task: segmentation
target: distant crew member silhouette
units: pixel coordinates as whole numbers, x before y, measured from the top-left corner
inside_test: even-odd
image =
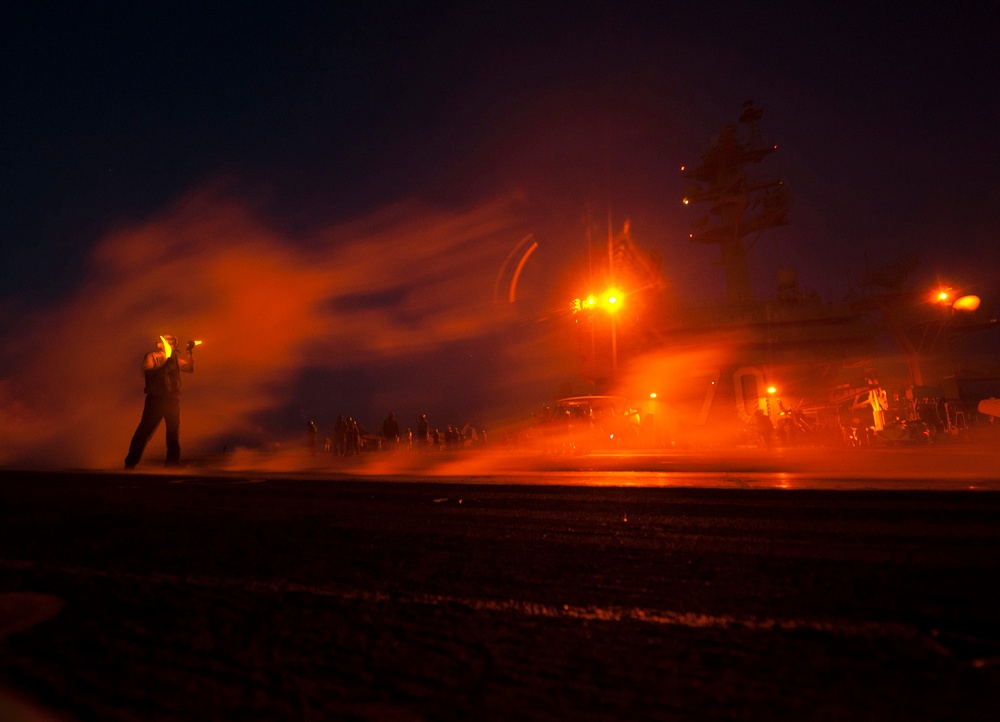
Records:
[[[418,445],[422,446],[426,446],[430,444],[430,440],[428,422],[425,414],[421,414],[419,419],[417,433]]]
[[[768,449],[772,448],[774,441],[774,427],[770,418],[760,408],[756,409],[752,418],[757,435],[759,444]]]
[[[338,415],[335,426],[334,435],[334,445],[335,453],[340,456],[344,456],[347,454],[348,434],[348,427],[343,415]]]
[[[382,426],[382,435],[389,450],[396,450],[400,439],[400,431],[398,422],[393,412],[390,411]]]
[[[307,440],[307,446],[311,454],[315,455],[317,450],[318,432],[318,428],[315,423],[316,422],[310,420],[308,423],[307,432],[308,435]]]
[[[177,337],[168,334],[161,337],[161,342],[157,342],[157,349],[146,354],[141,366],[145,379],[145,401],[142,416],[133,436],[125,462],[125,469],[134,469],[140,460],[147,444],[162,420],[166,426],[166,466],[180,466],[180,447],[179,443],[181,372],[190,373],[194,372],[193,351],[195,342],[189,342],[184,353],[177,352]]]

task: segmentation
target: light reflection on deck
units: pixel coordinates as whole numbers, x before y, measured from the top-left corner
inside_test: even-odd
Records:
[[[1000,491],[1000,449],[984,446],[955,446],[930,448],[853,450],[757,449],[693,450],[631,453],[595,453],[577,456],[547,455],[526,451],[496,450],[449,453],[377,453],[344,458],[322,454],[243,452],[201,461],[186,474],[247,478],[253,476],[344,479],[349,478],[404,482],[424,481],[492,484],[662,488],[880,490],[967,490]]]

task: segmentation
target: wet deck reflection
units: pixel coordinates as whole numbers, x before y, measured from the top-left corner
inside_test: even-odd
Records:
[[[365,478],[405,482],[425,480],[530,485],[793,489],[849,489],[1000,490],[1000,448],[983,445],[953,446],[931,448],[843,450],[789,449],[729,449],[602,453],[563,456],[504,449],[449,453],[378,453],[346,458],[319,454],[242,452],[200,460],[185,475],[216,474],[246,478],[257,474],[339,478]]]

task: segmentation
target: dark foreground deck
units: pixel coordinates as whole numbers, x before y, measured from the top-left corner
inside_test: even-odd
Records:
[[[1000,718],[1000,494],[957,484],[954,491],[742,488],[649,488],[539,484],[464,483],[461,479],[392,481],[257,474],[0,473],[0,716],[15,719],[437,719],[577,719],[992,720]]]

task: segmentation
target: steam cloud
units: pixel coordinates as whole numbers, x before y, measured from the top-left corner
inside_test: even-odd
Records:
[[[141,358],[161,333],[205,340],[196,352],[196,373],[185,377],[181,438],[184,449],[198,448],[224,431],[233,435],[260,433],[259,415],[285,402],[290,388],[304,369],[333,369],[360,360],[375,362],[400,359],[483,337],[497,328],[499,309],[492,304],[492,289],[499,264],[523,234],[523,204],[513,195],[458,212],[426,208],[406,202],[367,217],[295,239],[270,226],[246,206],[214,188],[195,193],[158,217],[111,234],[98,244],[73,296],[48,308],[26,314],[13,329],[4,347],[10,349],[0,387],[0,463],[91,468],[119,468],[142,407]],[[538,357],[536,342],[528,339],[494,351],[506,359]],[[162,428],[146,451],[146,464],[162,459]]]

